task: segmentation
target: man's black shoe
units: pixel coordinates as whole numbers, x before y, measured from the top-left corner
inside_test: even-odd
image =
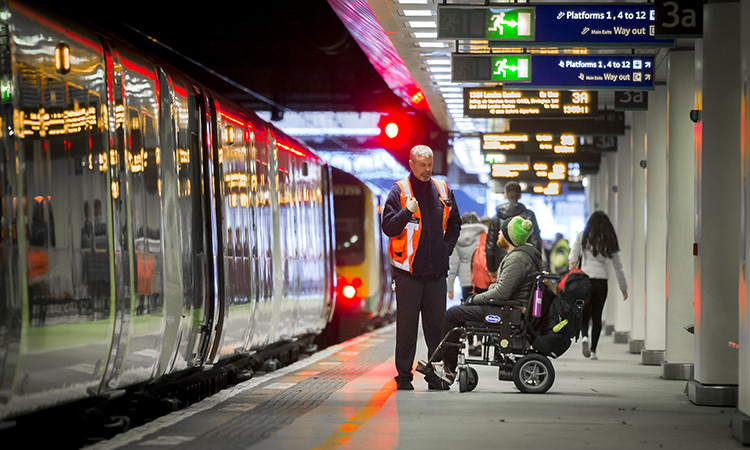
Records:
[[[450,386],[446,383],[441,380],[437,379],[436,381],[428,381],[428,386],[429,390],[449,390]]]
[[[397,390],[414,390],[414,388],[412,384],[409,380],[397,380]]]

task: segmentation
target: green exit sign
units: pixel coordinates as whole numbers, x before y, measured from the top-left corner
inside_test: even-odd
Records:
[[[524,40],[522,39],[534,40],[534,32],[533,28],[534,20],[534,9],[492,8],[486,11],[486,24],[485,31],[487,39],[501,39],[505,40],[512,39]]]
[[[492,72],[491,77],[492,81],[531,82],[531,55],[500,55],[498,56],[492,56],[491,63]]]

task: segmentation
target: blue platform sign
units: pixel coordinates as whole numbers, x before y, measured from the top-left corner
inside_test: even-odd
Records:
[[[521,44],[526,46],[541,45],[629,46],[670,46],[674,44],[673,39],[656,39],[655,34],[655,9],[653,4],[632,4],[628,3],[582,4],[551,4],[494,6],[438,4],[438,39],[488,39],[492,45],[501,42],[505,45]]]
[[[512,78],[498,79],[498,68],[506,55],[496,54],[453,54],[451,66],[453,82],[492,82],[502,81],[505,87],[524,88],[606,89],[629,90],[651,90],[654,85],[654,56],[640,55],[525,55],[530,60],[527,65],[528,71],[523,78]],[[508,55],[516,58],[520,55]]]

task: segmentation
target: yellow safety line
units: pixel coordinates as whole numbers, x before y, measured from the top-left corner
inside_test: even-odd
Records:
[[[386,402],[396,389],[396,381],[392,379],[373,395],[365,406],[355,414],[353,415],[324,441],[312,450],[331,450],[340,448],[351,439],[353,434],[382,408]]]

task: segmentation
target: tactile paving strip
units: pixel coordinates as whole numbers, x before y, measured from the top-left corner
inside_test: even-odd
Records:
[[[332,368],[305,379],[259,404],[253,409],[232,419],[189,442],[181,445],[180,449],[220,449],[235,450],[248,447],[267,438],[275,431],[292,423],[296,419],[317,407],[331,395],[350,381],[366,373],[392,356],[394,351],[392,340],[385,339],[372,346],[360,346],[362,351],[357,355]],[[346,353],[351,348],[343,348],[340,353]]]

